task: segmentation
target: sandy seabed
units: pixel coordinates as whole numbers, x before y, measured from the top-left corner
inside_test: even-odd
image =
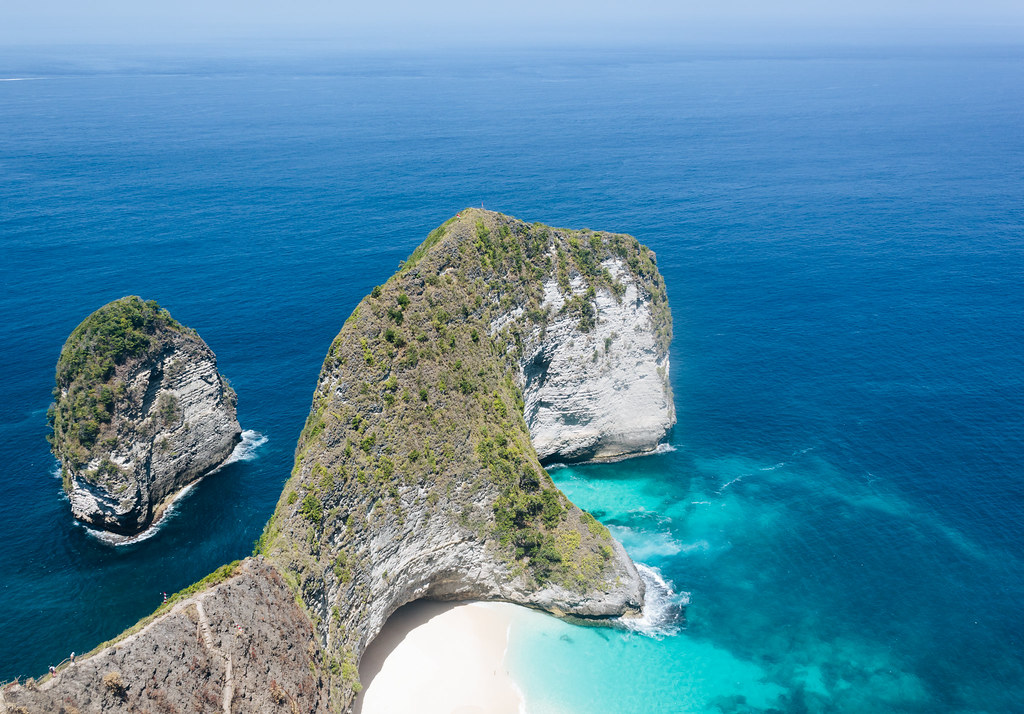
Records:
[[[523,711],[522,695],[503,666],[509,627],[517,606],[504,603],[479,603],[457,604],[419,601],[396,611],[363,656],[360,667],[360,678],[366,688],[353,707],[354,714],[513,714]]]

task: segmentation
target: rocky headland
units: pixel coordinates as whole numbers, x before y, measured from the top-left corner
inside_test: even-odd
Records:
[[[193,711],[346,711],[359,689],[357,663],[388,617],[401,605],[420,598],[503,600],[597,623],[637,614],[643,606],[644,586],[635,566],[602,524],[573,505],[554,485],[540,461],[618,457],[652,450],[674,422],[666,355],[672,327],[665,290],[653,253],[627,235],[556,229],[470,208],[436,229],[391,278],[359,303],[328,351],[296,451],[294,470],[251,558],[173,598],[143,628],[51,678],[0,691],[12,711]]]
[[[129,296],[107,304],[87,317],[70,335],[61,352],[56,371],[55,401],[49,411],[52,450],[60,462],[63,483],[75,518],[91,527],[124,535],[137,534],[155,521],[172,497],[226,460],[240,439],[235,393],[218,371],[215,355],[195,331],[180,324],[155,302]]]

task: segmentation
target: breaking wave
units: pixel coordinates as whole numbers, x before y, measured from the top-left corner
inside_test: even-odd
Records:
[[[241,435],[242,439],[235,447],[232,453],[224,462],[221,467],[240,461],[251,461],[257,458],[257,449],[268,441],[268,437],[254,430],[244,430]]]
[[[179,502],[190,493],[200,481],[195,481],[178,492],[156,520],[144,531],[135,535],[127,536],[92,528],[81,523],[83,528],[89,536],[106,544],[116,546],[126,546],[144,541],[156,535],[165,521],[172,516]],[[241,461],[251,461],[258,457],[257,449],[268,441],[268,437],[254,430],[244,430],[241,435],[242,439],[235,447],[230,456],[219,466],[207,475],[211,475],[229,464]]]
[[[644,635],[658,639],[678,633],[685,625],[685,609],[690,601],[689,592],[674,592],[671,582],[666,581],[657,567],[636,563],[637,569],[646,586],[645,601],[642,616],[635,618],[623,618],[621,621],[626,628]]]
[[[145,530],[140,533],[130,536],[122,535],[92,528],[81,523],[83,528],[89,536],[106,544],[114,546],[124,546],[138,543],[153,537],[159,532],[161,526],[174,512],[179,501],[192,492],[199,482],[197,481],[185,487],[177,493],[158,518]]]

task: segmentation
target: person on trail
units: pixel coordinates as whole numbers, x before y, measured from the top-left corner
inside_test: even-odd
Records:
[[[70,655],[70,663],[73,664],[75,663],[75,656],[76,658],[75,652],[72,652]]]
[[[52,665],[50,666],[49,667],[49,672],[52,678],[56,676],[56,668]]]

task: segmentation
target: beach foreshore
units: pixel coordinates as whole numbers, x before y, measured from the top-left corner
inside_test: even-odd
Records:
[[[523,697],[504,667],[509,627],[517,606],[505,603],[447,603],[420,601],[403,607],[394,613],[364,655],[360,665],[360,679],[365,688],[354,704],[353,714],[397,714],[414,711],[420,714],[519,714],[523,709]]]

